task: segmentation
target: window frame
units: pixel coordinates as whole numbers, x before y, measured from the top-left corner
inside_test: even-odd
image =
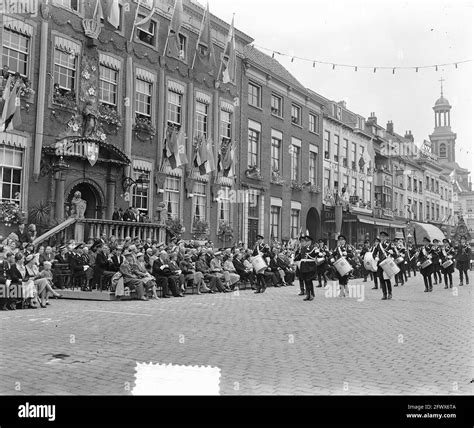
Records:
[[[283,118],[283,97],[273,92],[272,91],[271,97],[270,108],[272,116],[280,118]],[[273,105],[274,103],[273,104],[274,99],[280,100],[279,101],[279,109],[275,112],[274,113],[274,109],[276,110]]]
[[[275,240],[279,241],[281,236],[281,212],[282,210],[280,206],[276,205],[271,205],[270,208],[270,236]],[[277,221],[276,225],[274,222],[275,218],[275,214],[277,217]],[[276,230],[276,237],[275,234],[275,228]]]
[[[153,105],[154,83],[143,79],[138,76],[135,76],[135,118],[139,116],[143,117],[149,120],[153,123],[153,112],[154,114]],[[145,102],[141,104],[149,105],[150,113],[148,114],[138,111],[138,106],[140,102],[138,98],[139,93],[149,98],[149,104]],[[144,84],[149,85],[150,89],[149,95],[148,93],[138,91],[138,80]]]
[[[99,64],[99,74],[98,78],[99,82],[99,88],[98,100],[100,104],[106,105],[110,107],[114,107],[117,112],[119,108],[119,97],[120,75],[120,70],[116,70],[113,68],[103,64]],[[113,72],[117,74],[117,79],[115,85],[115,91],[116,89],[115,95],[116,99],[115,104],[109,102],[102,99],[102,83],[100,82],[105,82],[109,85],[113,86],[115,82],[101,78],[101,69],[104,68]]]
[[[209,111],[210,107],[207,103],[200,101],[196,99],[194,105],[194,130],[195,136],[201,135],[206,141],[209,134]],[[198,106],[204,106],[205,113],[198,111]],[[200,124],[202,124],[202,131],[201,128]],[[202,118],[202,120],[199,119]]]
[[[28,78],[31,74],[32,64],[31,51],[31,47],[33,44],[33,35],[28,35],[5,26],[6,25],[1,25],[1,40],[2,54],[1,56],[3,65],[7,65],[3,59],[5,55],[4,52],[5,49],[19,53],[19,55],[25,55],[26,57],[25,63],[26,69],[26,73],[24,74],[20,73],[21,76]],[[20,51],[21,47],[10,47],[5,45],[5,32],[9,32],[13,34],[17,34],[21,41],[21,36],[27,40],[27,44],[26,51]],[[12,70],[9,65],[9,74],[14,75],[18,70]],[[16,62],[20,64],[20,60],[17,57]],[[9,60],[10,55],[6,56]]]
[[[148,183],[134,184],[132,187],[131,201],[131,205],[136,208],[142,213],[148,216],[150,212],[151,208],[152,201],[151,188],[152,190],[151,181],[152,183],[151,171],[147,171],[143,169],[137,168],[132,168],[133,179],[136,180],[139,176],[143,174],[147,175]],[[147,208],[137,207],[137,198],[141,201],[146,200]],[[146,189],[146,195],[137,195],[137,190],[143,191],[143,189]]]
[[[156,49],[159,32],[159,28],[157,19],[151,18],[145,25],[149,25],[154,24],[154,33],[150,33],[148,30],[144,30],[142,27],[138,26],[135,27],[134,34],[135,41]],[[152,44],[146,41],[141,39],[139,35],[139,31],[143,33],[147,36],[153,36]],[[145,15],[138,13],[137,19],[142,19],[146,17]]]
[[[308,120],[309,125],[308,126],[309,132],[319,135],[320,133],[319,119],[319,115],[315,113],[311,112],[308,115]],[[312,128],[311,124],[312,125],[311,117],[313,117],[315,118],[314,123],[314,130],[310,129]]]
[[[299,127],[302,127],[302,114],[303,110],[301,106],[295,103],[292,103],[291,107],[291,111],[290,118],[292,124]],[[298,116],[293,116],[294,108],[296,112],[299,112]],[[297,122],[293,120],[295,117],[299,120]]]
[[[249,80],[248,82],[248,86],[247,101],[250,106],[260,109],[262,109],[262,86],[254,82]],[[257,104],[253,104],[251,101],[252,98],[252,102],[255,97],[255,95],[249,90],[252,88],[256,89],[257,93],[256,96],[257,100]]]

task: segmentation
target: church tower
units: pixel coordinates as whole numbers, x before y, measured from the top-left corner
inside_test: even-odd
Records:
[[[440,163],[449,162],[455,162],[455,152],[456,134],[451,130],[450,115],[451,106],[448,101],[443,95],[443,78],[440,79],[441,85],[441,96],[435,103],[433,108],[435,116],[435,125],[434,132],[429,137],[432,144],[432,150],[439,158]]]

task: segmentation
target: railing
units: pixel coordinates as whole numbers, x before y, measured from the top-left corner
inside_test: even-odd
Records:
[[[65,242],[69,239],[74,239],[74,226],[77,220],[73,218],[71,218],[64,221],[38,237],[33,241],[33,245],[37,245],[41,243],[46,242],[53,244],[61,243]]]
[[[157,223],[145,223],[129,222],[95,219],[85,219],[78,222],[78,225],[83,224],[84,226],[84,240],[100,238],[102,234],[106,234],[108,238],[113,235],[118,239],[123,239],[127,237],[133,238],[138,237],[142,240],[145,240],[149,238],[153,240],[165,239],[165,232],[166,228],[163,224]]]

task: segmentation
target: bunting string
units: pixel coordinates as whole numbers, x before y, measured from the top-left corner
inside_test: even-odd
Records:
[[[453,62],[428,65],[406,66],[367,66],[341,63],[319,60],[300,57],[264,47],[253,43],[251,46],[271,53],[273,59],[277,55],[283,57],[289,58],[293,64],[295,60],[311,63],[314,69],[317,64],[330,65],[334,71],[336,67],[345,68],[352,68],[356,72],[360,69],[372,69],[375,74],[377,70],[391,70],[394,75],[396,70],[414,70],[417,72],[421,69],[427,69],[432,68],[438,71],[439,67],[454,66],[456,70],[460,64],[471,62],[471,59],[462,60]]]

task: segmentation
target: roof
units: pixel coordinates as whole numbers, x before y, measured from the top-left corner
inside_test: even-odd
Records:
[[[269,74],[277,77],[283,81],[289,84],[294,88],[298,89],[305,93],[307,92],[307,89],[285,68],[275,59],[268,55],[263,53],[252,45],[247,45],[244,49],[244,57],[251,61],[256,65],[265,69]]]
[[[435,102],[435,106],[442,106],[447,105],[445,106],[450,106],[450,104],[448,100],[442,96]]]

